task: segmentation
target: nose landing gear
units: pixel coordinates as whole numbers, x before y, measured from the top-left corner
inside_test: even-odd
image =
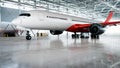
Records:
[[[32,37],[30,36],[29,31],[27,31],[26,36],[26,40],[31,40]]]

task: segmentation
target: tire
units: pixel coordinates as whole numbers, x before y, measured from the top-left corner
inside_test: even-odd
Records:
[[[72,34],[72,38],[79,38],[79,34]]]
[[[99,35],[91,35],[91,38],[94,39],[99,39]]]
[[[32,37],[30,36],[26,36],[26,40],[31,40]]]

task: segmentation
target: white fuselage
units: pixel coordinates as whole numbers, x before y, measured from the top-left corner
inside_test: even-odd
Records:
[[[32,10],[34,11],[25,12],[30,14],[30,16],[20,16],[12,21],[13,24],[28,28],[33,29],[49,30],[66,30],[71,26],[75,24],[80,24],[84,23],[82,24],[89,23],[90,23],[90,20],[88,19],[86,19],[78,17],[66,15],[55,13],[46,11],[36,10]]]

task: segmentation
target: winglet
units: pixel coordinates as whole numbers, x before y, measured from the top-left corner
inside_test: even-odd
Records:
[[[115,11],[110,11],[108,16],[104,23],[105,23],[109,22],[113,15],[113,12]]]

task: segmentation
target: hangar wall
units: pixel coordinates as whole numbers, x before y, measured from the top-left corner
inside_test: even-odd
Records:
[[[25,12],[22,10],[16,9],[3,7],[0,7],[0,28],[4,29],[7,25],[7,24],[11,23],[13,19],[17,17],[21,12]],[[10,27],[9,29],[14,29]]]
[[[9,27],[8,24],[12,22],[12,20],[18,16],[22,11],[22,10],[10,8],[2,7],[0,7],[0,31],[1,29],[0,33],[0,37],[4,37],[2,36],[7,37],[13,36],[12,37],[16,35],[17,28],[15,31],[14,29],[15,27],[10,25]],[[8,26],[8,27],[7,28],[7,26]],[[14,28],[13,29],[13,27],[14,27]],[[3,30],[4,30],[4,31],[3,32]]]
[[[2,7],[0,7],[0,28],[3,29],[10,23],[11,23],[12,20],[19,15],[19,10],[10,8]],[[11,29],[10,27],[9,29]]]
[[[9,8],[1,7],[1,21],[4,22],[10,22],[19,15],[19,13],[23,10]]]

